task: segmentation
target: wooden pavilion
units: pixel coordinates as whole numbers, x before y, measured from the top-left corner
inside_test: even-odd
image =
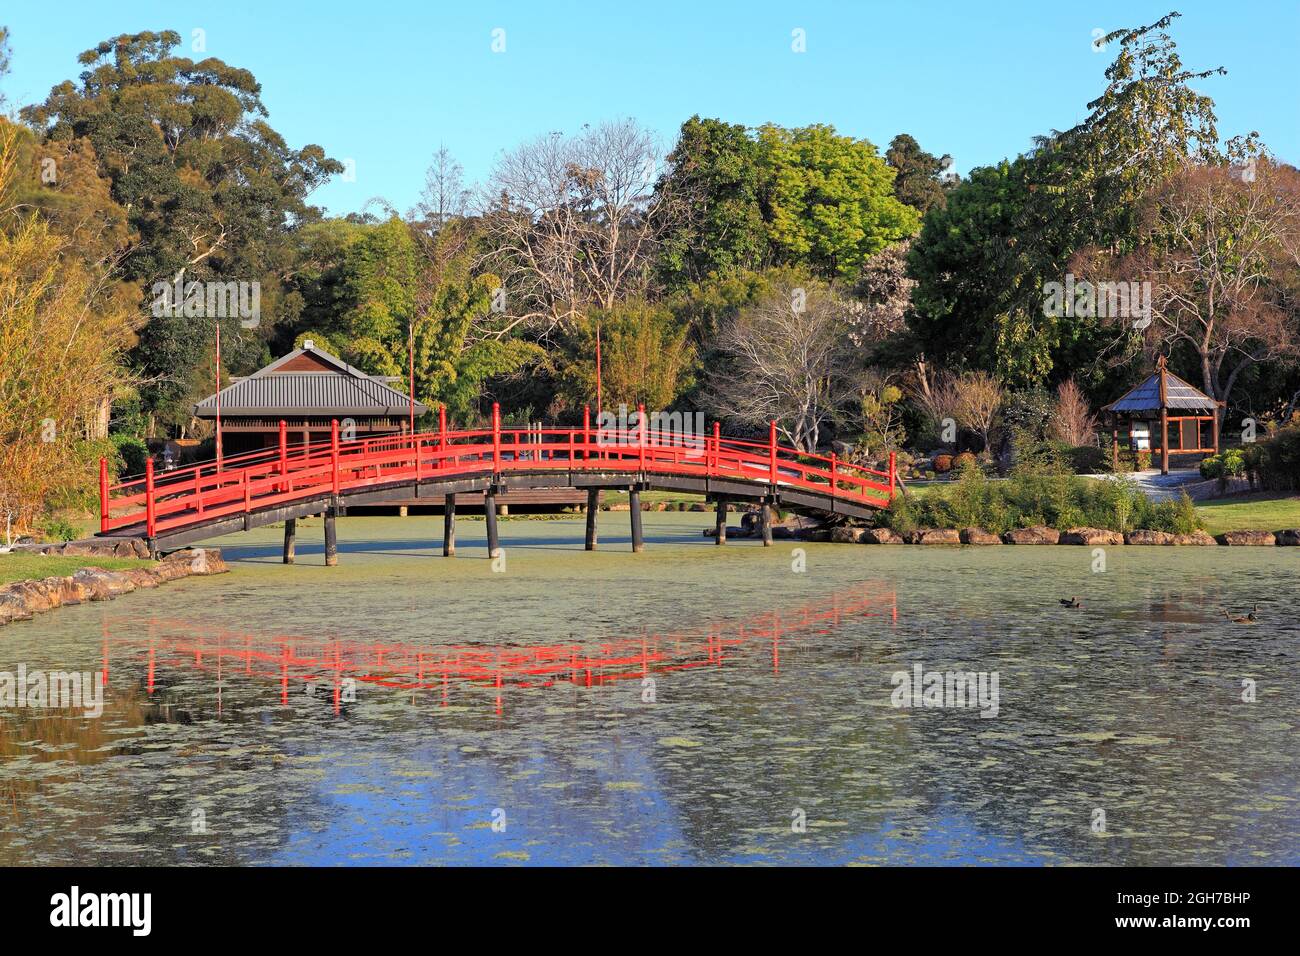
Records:
[[[290,442],[327,440],[332,420],[347,421],[351,435],[357,439],[407,433],[412,412],[417,418],[428,410],[424,403],[411,403],[408,395],[388,383],[401,381],[397,377],[367,375],[308,341],[295,350],[249,376],[235,379],[229,385],[194,406],[194,415],[200,419],[219,420],[225,454],[235,454],[278,445],[281,420],[286,422]]]
[[[1127,423],[1128,446],[1135,456],[1142,451],[1160,452],[1161,474],[1168,474],[1170,454],[1218,454],[1220,441],[1218,413],[1223,404],[1167,370],[1166,357],[1160,356],[1153,374],[1102,410],[1109,417],[1111,426],[1113,467],[1118,471],[1119,463],[1121,421]]]

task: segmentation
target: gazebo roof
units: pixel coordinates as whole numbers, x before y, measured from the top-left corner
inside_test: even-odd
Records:
[[[236,380],[220,391],[222,417],[252,417],[345,416],[388,417],[409,414],[409,396],[391,387],[378,377],[365,374],[308,341],[303,347],[286,355],[248,377]],[[199,418],[214,418],[216,414],[216,394],[194,405],[194,414]],[[427,412],[427,405],[415,402],[415,414]]]
[[[1167,370],[1163,355],[1158,361],[1156,371],[1103,410],[1108,412],[1133,415],[1148,412],[1158,413],[1162,409],[1213,414],[1218,405],[1215,400],[1190,384]]]

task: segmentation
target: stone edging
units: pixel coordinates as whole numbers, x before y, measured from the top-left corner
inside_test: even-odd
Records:
[[[0,587],[0,626],[16,621],[31,619],[33,615],[62,606],[110,599],[139,589],[156,587],[167,582],[190,576],[220,574],[228,570],[218,549],[183,549],[169,554],[151,567],[116,571],[90,566],[78,570],[69,576],[53,576],[16,582]]]
[[[1000,536],[979,528],[949,529],[921,529],[901,534],[886,528],[857,528],[844,526],[831,529],[824,528],[773,536],[789,537],[816,542],[877,544],[950,545],[1009,545],[1156,546],[1300,546],[1300,529],[1287,529],[1276,531],[1230,531],[1213,536],[1203,531],[1186,534],[1174,534],[1158,531],[1141,530],[1124,533],[1103,529],[1081,527],[1060,531],[1042,526],[1012,530]]]

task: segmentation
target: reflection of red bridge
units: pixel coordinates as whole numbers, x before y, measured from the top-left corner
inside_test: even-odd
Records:
[[[279,447],[156,475],[149,461],[145,476],[110,486],[105,461],[100,465],[101,535],[144,538],[157,550],[313,514],[326,514],[327,564],[335,552],[334,516],[348,506],[436,498],[453,516],[456,494],[481,494],[487,509],[489,548],[496,553],[496,494],[502,490],[567,487],[588,489],[588,548],[595,545],[594,505],[600,488],[629,490],[634,550],[641,550],[640,491],[653,488],[701,493],[718,502],[721,516],[730,500],[771,504],[798,511],[864,517],[889,503],[896,483],[893,456],[884,472],[778,445],[773,424],[767,443],[721,438],[716,424],[710,437],[652,432],[643,411],[636,427],[619,429],[563,428],[502,429],[495,405],[491,429],[447,431],[444,417],[437,433],[342,442],[337,421],[329,442],[289,447],[283,421]],[[763,538],[771,540],[766,508],[762,509]],[[292,553],[292,527],[286,528],[286,561]]]
[[[219,679],[243,676],[279,684],[281,705],[288,702],[291,684],[332,687],[334,713],[340,712],[347,680],[393,689],[436,692],[446,707],[456,685],[532,688],[567,684],[590,687],[667,672],[722,666],[728,661],[761,649],[774,673],[779,673],[782,640],[826,634],[846,620],[882,616],[897,621],[895,592],[875,582],[835,595],[816,604],[769,612],[745,621],[718,622],[681,632],[623,637],[594,642],[510,646],[440,645],[335,640],[289,635],[262,635],[217,629],[196,632],[193,622],[155,619],[104,619],[102,681],[109,683],[110,661],[128,658],[145,664],[147,692],[154,693],[158,667],[181,667],[211,673]]]

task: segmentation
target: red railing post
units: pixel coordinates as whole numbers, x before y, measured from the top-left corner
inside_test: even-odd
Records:
[[[332,419],[331,430],[332,493],[337,497],[340,492],[340,472],[339,449],[339,424],[337,419]]]
[[[832,450],[830,461],[830,483],[832,496],[835,496],[837,489],[837,458],[836,453]]]
[[[493,469],[494,475],[500,471],[500,444],[501,440],[500,423],[500,408],[499,403],[493,403],[492,412],[492,432],[493,454]]]
[[[769,480],[772,485],[776,485],[778,476],[777,463],[777,426],[775,421],[771,421],[769,429]]]
[[[287,473],[287,421],[282,418],[279,422],[279,466],[280,474],[283,479],[278,488],[279,493],[283,493],[288,490]]]
[[[638,421],[639,465],[640,472],[645,472],[645,465],[647,441],[647,432],[645,408],[644,404],[638,404]]]
[[[152,457],[147,457],[145,468],[146,520],[146,533],[151,540],[155,535],[156,514],[154,496],[154,467]]]
[[[439,410],[439,439],[438,444],[439,456],[435,468],[445,464],[445,455],[447,426],[446,405],[440,405]]]
[[[711,465],[706,458],[706,473],[710,475],[716,474],[720,469],[720,422],[716,421],[713,424],[712,453],[712,458]]]
[[[890,451],[888,467],[889,469],[889,499],[891,502],[894,498],[897,480],[896,475],[896,451]]]
[[[101,516],[101,533],[106,533],[109,529],[109,489],[107,465],[107,459],[101,456],[99,460],[99,485]]]
[[[590,428],[590,407],[584,405],[583,414],[583,461],[589,460]]]

